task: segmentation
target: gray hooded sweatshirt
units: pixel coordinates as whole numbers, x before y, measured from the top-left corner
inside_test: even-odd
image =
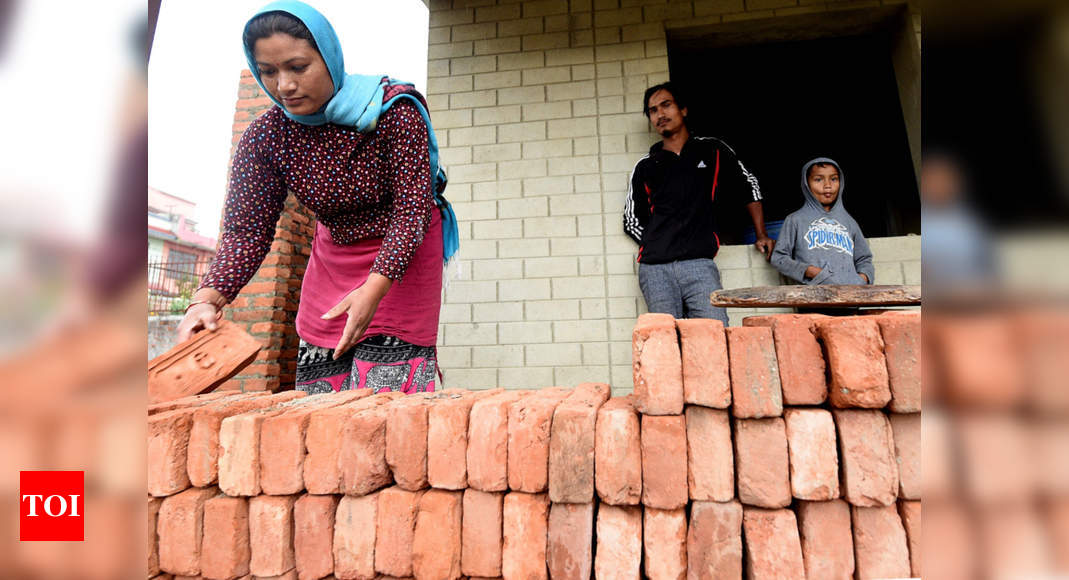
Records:
[[[785,219],[771,259],[773,266],[784,275],[801,283],[814,285],[821,284],[859,285],[865,283],[858,274],[865,274],[871,285],[874,281],[874,270],[871,250],[858,225],[843,207],[845,181],[842,170],[836,162],[827,158],[816,158],[805,164],[802,170],[802,189],[806,204]],[[807,175],[809,168],[818,163],[830,163],[839,170],[840,188],[838,196],[832,208],[827,211],[813,195],[808,185]],[[805,280],[804,274],[809,265],[821,268],[821,272],[811,280]]]

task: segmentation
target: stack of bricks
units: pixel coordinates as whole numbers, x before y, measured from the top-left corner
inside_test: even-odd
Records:
[[[745,327],[724,329],[716,320],[674,320],[666,315],[643,314],[634,330],[635,394],[611,398],[609,385],[597,383],[519,391],[454,389],[408,396],[366,390],[307,396],[300,393],[212,393],[149,409],[149,576],[232,578],[719,578],[761,578],[904,577],[919,575],[919,313],[841,318],[788,315],[749,318]]]

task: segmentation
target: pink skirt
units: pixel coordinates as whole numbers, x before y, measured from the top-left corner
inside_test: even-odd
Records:
[[[296,321],[297,334],[308,344],[333,349],[340,339],[347,319],[346,314],[327,321],[319,318],[368,279],[371,267],[381,248],[382,238],[371,238],[352,245],[335,244],[328,229],[318,222],[311,254],[302,284],[301,295]],[[423,242],[415,252],[401,281],[395,281],[379,305],[362,339],[377,335],[393,336],[416,346],[436,346],[441,299],[443,252],[440,212],[434,210],[429,228]]]

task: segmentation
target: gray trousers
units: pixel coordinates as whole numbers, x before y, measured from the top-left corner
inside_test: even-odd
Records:
[[[676,318],[709,318],[721,320],[726,327],[729,323],[725,308],[710,306],[710,293],[722,288],[719,270],[712,259],[690,259],[661,264],[649,264],[639,263],[639,283],[649,312],[670,314]]]

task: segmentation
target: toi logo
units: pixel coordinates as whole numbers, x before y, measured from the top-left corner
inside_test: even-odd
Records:
[[[84,471],[20,471],[20,541],[84,541]]]

